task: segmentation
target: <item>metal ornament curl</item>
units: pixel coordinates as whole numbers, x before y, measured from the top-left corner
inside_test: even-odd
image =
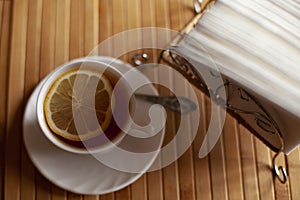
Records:
[[[277,159],[280,154],[283,153],[284,147],[284,141],[279,127],[275,121],[272,117],[259,101],[252,95],[244,89],[240,87],[232,82],[228,80],[222,85],[221,85],[214,91],[207,87],[201,76],[197,72],[193,65],[184,58],[177,54],[171,46],[169,48],[161,52],[158,61],[159,63],[162,62],[166,63],[171,66],[185,76],[185,78],[195,86],[206,94],[210,96],[214,102],[222,107],[227,110],[235,113],[238,115],[243,114],[251,116],[254,120],[259,128],[266,133],[276,135],[279,141],[280,147],[277,153],[273,159],[273,167],[275,175],[282,184],[286,183],[288,178],[288,174],[285,168],[282,166],[277,165]],[[250,102],[256,105],[258,109],[256,110],[247,110],[243,108],[243,105],[237,106],[230,103],[230,98],[226,101],[220,98],[220,95],[218,95],[218,90],[222,87],[226,87],[227,97],[234,96],[229,91],[237,91],[239,99],[243,102]],[[216,77],[212,70],[209,74],[213,77]]]

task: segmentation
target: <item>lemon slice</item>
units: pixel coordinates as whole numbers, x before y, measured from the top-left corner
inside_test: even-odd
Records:
[[[53,132],[62,137],[74,141],[80,141],[92,138],[102,133],[108,128],[112,117],[111,101],[112,93],[112,87],[110,81],[101,72],[84,69],[74,69],[64,73],[56,79],[50,88],[46,96],[44,103],[44,110],[46,121],[49,127]]]

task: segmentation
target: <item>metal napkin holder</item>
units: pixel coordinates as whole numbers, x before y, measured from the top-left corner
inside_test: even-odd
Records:
[[[274,173],[281,183],[286,183],[287,179],[287,172],[283,166],[278,166],[276,162],[277,159],[280,154],[284,154],[285,145],[283,137],[280,129],[276,122],[266,108],[264,103],[265,99],[262,97],[257,98],[257,95],[250,90],[237,83],[229,77],[221,75],[224,82],[222,86],[226,89],[227,100],[226,102],[219,98],[218,91],[211,91],[209,87],[206,85],[201,76],[192,64],[185,58],[179,55],[176,46],[182,39],[186,35],[190,32],[205,13],[210,8],[216,3],[216,0],[210,0],[204,4],[202,1],[196,0],[195,3],[195,9],[196,15],[180,32],[171,42],[169,46],[159,54],[159,63],[167,64],[182,74],[187,80],[213,100],[213,102],[221,106],[240,123],[244,125],[247,129],[267,145],[271,149],[276,152],[276,154],[273,159]],[[211,69],[208,69],[212,79],[217,77]],[[276,145],[272,144],[268,138],[269,137],[274,139],[272,140],[277,140]]]

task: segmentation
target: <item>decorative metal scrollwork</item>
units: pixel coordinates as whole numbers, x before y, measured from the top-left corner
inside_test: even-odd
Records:
[[[287,173],[284,167],[276,165],[276,159],[280,153],[282,153],[284,149],[284,143],[280,129],[275,121],[269,113],[257,99],[243,88],[239,86],[231,81],[227,80],[224,84],[219,86],[215,91],[211,91],[211,89],[207,87],[201,76],[191,63],[181,56],[177,54],[171,46],[169,49],[161,52],[158,62],[160,63],[163,62],[171,66],[178,71],[191,83],[207,95],[216,103],[231,113],[238,115],[238,118],[243,118],[243,116],[247,116],[247,118],[252,118],[258,128],[263,132],[277,136],[280,146],[276,155],[273,160],[274,173],[281,183],[285,183],[287,180]],[[227,100],[220,99],[218,93],[222,87],[225,87],[227,95]],[[219,78],[218,74],[217,74],[212,71],[210,71],[211,78]],[[256,128],[250,127],[246,119],[243,124],[247,125],[255,131]]]
[[[178,71],[190,82],[198,88],[207,94],[208,94],[209,91],[205,84],[204,80],[202,78],[192,65],[184,58],[178,55],[175,51],[169,50],[163,50],[160,54],[158,61],[158,63],[164,62],[171,66]]]
[[[243,114],[252,115],[255,121],[257,126],[264,131],[268,133],[274,134],[277,133],[281,136],[281,134],[280,130],[278,126],[274,120],[268,112],[256,98],[244,89],[228,81],[224,85],[226,89],[228,98],[227,101],[226,109],[228,109],[238,114]],[[230,93],[233,92],[236,91],[237,95],[238,96],[240,101],[238,103],[240,104],[234,105],[231,102],[231,96],[235,95]],[[249,104],[252,103],[252,109],[247,109],[247,105],[246,107],[245,104]],[[218,91],[216,91],[217,95]]]

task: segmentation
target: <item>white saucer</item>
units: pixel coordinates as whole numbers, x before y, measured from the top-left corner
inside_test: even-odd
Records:
[[[154,154],[149,163],[145,164],[141,173],[129,173],[115,170],[103,164],[91,155],[82,155],[70,153],[62,150],[51,143],[42,133],[37,121],[36,112],[36,106],[38,94],[42,84],[41,82],[35,89],[28,101],[24,115],[23,124],[23,137],[26,149],[32,161],[41,174],[42,174],[53,183],[58,186],[69,191],[82,194],[103,194],[113,192],[123,188],[129,185],[138,179],[145,172],[150,168],[158,154]],[[109,63],[113,62],[113,65],[117,66],[120,71],[127,71],[133,67],[126,63],[107,57],[97,57],[97,59],[103,62]],[[138,120],[138,123],[147,123],[145,118],[146,114],[142,111],[144,109],[137,109],[137,112],[133,118]],[[154,87],[150,86],[143,89],[142,93],[157,94],[157,92]],[[146,102],[137,100],[137,104],[139,108],[149,107],[152,105]],[[164,130],[162,130],[160,136],[160,146],[162,142],[164,134]],[[104,156],[109,156],[110,151]]]

